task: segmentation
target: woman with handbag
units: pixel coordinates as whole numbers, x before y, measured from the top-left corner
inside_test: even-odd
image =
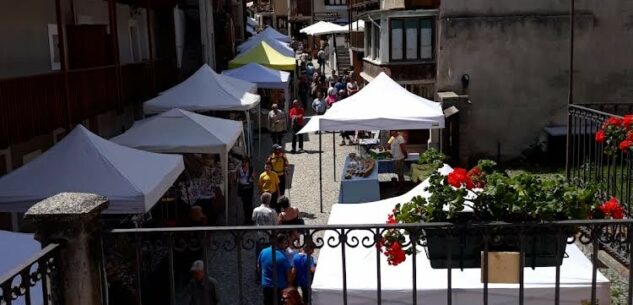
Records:
[[[239,167],[237,172],[238,180],[238,194],[241,199],[243,207],[244,217],[244,224],[252,224],[251,215],[252,217],[253,206],[252,206],[254,191],[254,175],[253,168],[250,163],[250,159],[245,156],[242,160],[241,166]]]

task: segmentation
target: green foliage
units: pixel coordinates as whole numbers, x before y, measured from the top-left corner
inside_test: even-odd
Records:
[[[418,160],[418,164],[425,165],[431,165],[435,169],[440,168],[442,167],[445,160],[446,160],[446,156],[434,148],[430,148],[420,155]]]
[[[472,208],[474,220],[483,221],[508,221],[512,222],[531,221],[546,221],[576,219],[585,219],[590,216],[598,205],[599,201],[597,188],[592,186],[577,186],[570,183],[561,175],[555,175],[546,177],[525,173],[519,173],[511,177],[503,172],[495,171],[496,163],[489,160],[480,160],[477,166],[481,172],[484,183],[484,187],[468,189],[464,187],[456,188],[448,184],[448,178],[436,171],[429,178],[430,184],[425,190],[432,194],[427,200],[419,196],[406,203],[397,206],[394,213],[397,221],[401,223],[432,222],[461,222],[459,216],[466,206]]]

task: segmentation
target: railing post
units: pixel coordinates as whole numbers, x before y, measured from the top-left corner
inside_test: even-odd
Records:
[[[63,302],[54,302],[59,304],[72,305],[102,305],[104,299],[101,288],[102,286],[99,269],[100,263],[98,259],[100,251],[98,238],[94,238],[100,230],[99,216],[108,205],[108,201],[105,197],[94,194],[76,193],[61,193],[37,203],[26,212],[26,219],[32,221],[37,228],[35,238],[41,242],[44,246],[50,243],[60,243],[58,267],[59,275],[57,281],[51,282],[51,289],[57,296],[62,298]]]

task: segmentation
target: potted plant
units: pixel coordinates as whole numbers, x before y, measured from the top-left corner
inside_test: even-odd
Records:
[[[429,177],[432,173],[436,171],[444,165],[444,161],[446,160],[446,156],[434,148],[430,148],[420,155],[416,164],[411,164],[411,171],[410,176],[413,181],[422,181]]]
[[[481,252],[484,248],[484,232],[472,228],[469,224],[503,222],[529,224],[560,220],[595,218],[623,218],[624,212],[617,199],[613,198],[601,204],[600,195],[596,188],[592,186],[581,187],[570,184],[561,175],[550,178],[524,173],[510,177],[504,172],[497,171],[494,161],[483,160],[470,170],[456,168],[446,176],[434,171],[429,178],[429,185],[425,190],[432,194],[427,198],[416,196],[411,201],[395,206],[386,223],[450,222],[456,225],[450,229],[456,238],[447,238],[447,231],[440,229],[427,229],[423,232],[427,247],[426,251],[433,268],[446,268],[448,251],[450,248],[452,266],[462,268],[479,268],[481,263]],[[570,229],[559,233],[556,228],[533,226],[520,226],[524,237],[525,266],[536,267],[561,265],[567,237],[575,233]],[[384,232],[380,245],[390,264],[396,265],[406,260],[406,255],[413,253],[414,249],[408,241],[409,231],[394,229],[389,229]],[[519,229],[505,226],[487,231],[489,251],[520,251],[521,242],[518,237]]]
[[[622,118],[616,117],[611,117],[604,122],[601,129],[596,132],[595,137],[596,142],[603,144],[605,154],[610,155],[615,155],[618,150],[622,151],[623,153],[627,153],[633,150],[633,115],[628,114]]]

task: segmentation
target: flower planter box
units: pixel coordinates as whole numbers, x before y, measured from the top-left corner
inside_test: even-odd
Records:
[[[458,230],[454,236],[459,237],[449,240],[446,236],[446,232],[438,229],[426,229],[427,246],[425,250],[433,269],[443,269],[448,267],[448,249],[451,249],[451,268],[481,268],[481,258],[484,248],[483,233],[469,229]],[[565,255],[566,244],[568,234],[562,234],[559,238],[554,230],[550,228],[546,229],[536,228],[525,234],[525,241],[524,250],[525,255],[524,266],[529,267],[550,267],[560,265]],[[489,251],[520,252],[520,246],[518,238],[518,230],[506,228],[496,232],[491,232],[488,247]]]

